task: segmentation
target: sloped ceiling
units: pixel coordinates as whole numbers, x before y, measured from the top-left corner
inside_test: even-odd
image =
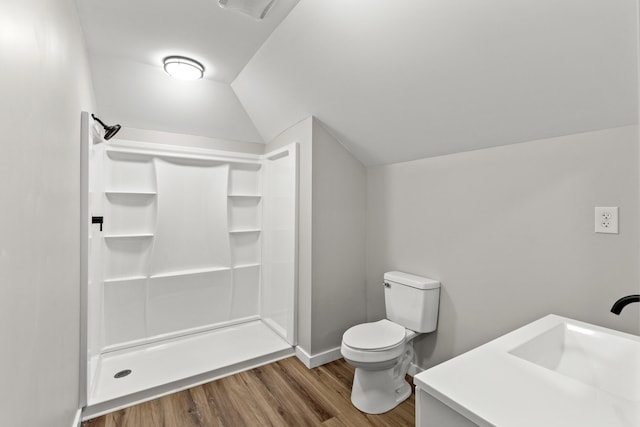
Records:
[[[98,112],[98,116],[111,123],[119,123],[126,127],[202,136],[247,142],[262,142],[261,138],[229,84],[209,79],[194,81],[184,81],[171,78],[157,65],[152,65],[112,56],[105,56],[93,54],[90,59]]]
[[[637,123],[637,2],[630,0],[423,0],[301,0],[231,84],[265,142],[304,117],[315,114],[365,165],[382,164]]]
[[[252,142],[267,142],[303,118],[314,115],[366,165],[388,163],[631,124],[637,121],[637,69],[636,60],[637,0],[300,0],[278,0],[263,22],[218,7],[216,0],[76,0],[88,47],[99,117],[125,126]],[[207,66],[207,79],[195,82],[169,80],[160,66],[162,57],[175,54],[195,57]]]
[[[229,85],[272,32],[296,4],[298,0],[278,0],[264,20],[258,21],[234,11],[220,8],[215,0],[75,0],[89,52],[98,112],[105,120],[127,126],[252,142],[263,142]],[[204,81],[188,82],[172,80],[162,71],[162,58],[171,55],[181,55],[191,57],[203,63],[207,70]]]

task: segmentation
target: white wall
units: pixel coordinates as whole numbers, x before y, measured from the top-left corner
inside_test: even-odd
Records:
[[[0,353],[0,365],[4,367],[0,390],[0,410],[3,425],[19,427],[50,426],[71,426],[79,401],[79,352],[80,154],[80,111],[93,109],[93,96],[84,44],[73,0],[21,0],[2,2],[0,14],[0,94],[0,132],[3,136],[3,151],[0,157],[0,198],[2,209],[0,225],[0,340],[3,344]]]
[[[309,117],[289,128],[266,146],[267,152],[293,142],[300,143],[299,211],[298,344],[308,355],[313,356],[340,346],[342,334],[349,326],[365,321],[365,277],[364,258],[366,199],[366,169],[333,137],[325,129],[317,119]]]
[[[375,321],[384,315],[383,291],[380,285],[384,271],[400,270],[441,280],[442,286],[438,331],[418,339],[416,343],[418,365],[427,368],[549,313],[553,313],[637,334],[640,330],[640,304],[629,305],[619,317],[608,312],[614,301],[622,296],[638,292],[640,285],[638,270],[639,210],[638,140],[637,126],[630,126],[371,168],[368,172],[367,275],[368,318]],[[594,234],[594,206],[620,206],[620,235]]]

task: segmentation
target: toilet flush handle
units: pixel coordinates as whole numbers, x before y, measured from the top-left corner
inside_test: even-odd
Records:
[[[384,287],[389,288],[392,286],[387,282],[384,282]]]

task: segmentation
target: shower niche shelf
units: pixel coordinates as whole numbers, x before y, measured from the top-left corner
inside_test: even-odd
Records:
[[[261,251],[262,213],[263,204],[262,189],[262,176],[264,172],[262,165],[258,164],[235,164],[230,166],[228,192],[228,229],[230,240],[233,270],[234,294],[238,296],[238,300],[245,301],[246,308],[235,307],[231,310],[236,316],[244,316],[259,312],[257,295],[259,295],[260,272],[261,262],[260,255]]]
[[[146,280],[148,277],[145,275],[142,275],[138,276],[134,276],[115,278],[110,279],[106,279],[104,280],[104,284],[127,282],[139,280]]]
[[[241,197],[261,195],[262,191],[261,173],[262,165],[260,164],[245,164],[240,163],[236,164],[231,164],[229,172],[228,195],[231,197]]]
[[[139,233],[135,234],[109,234],[102,236],[106,239],[124,239],[143,238],[150,238],[154,236],[154,234],[148,233]]]
[[[231,240],[231,254],[234,266],[241,265],[260,264],[260,231],[247,232],[233,233],[230,234]]]
[[[126,237],[151,237],[154,233],[154,227],[157,208],[157,192],[146,184],[144,187],[136,186],[132,188],[125,189],[118,185],[118,191],[114,188],[110,188],[104,191],[105,196],[103,200],[104,224],[105,237],[111,238]]]
[[[203,268],[197,268],[166,272],[151,275],[150,278],[154,279],[157,278],[165,278],[170,277],[185,276],[197,274],[217,272],[230,270],[230,267],[207,267]]]
[[[261,167],[257,161],[247,160],[241,160],[233,157],[225,158],[217,156],[213,156],[209,153],[202,155],[209,150],[190,149],[188,151],[180,147],[173,146],[170,150],[167,146],[160,149],[150,149],[146,148],[142,149],[137,148],[117,147],[119,148],[111,147],[106,150],[108,156],[113,160],[147,162],[157,159],[179,164],[197,166],[209,166],[231,164],[237,164],[242,166],[247,165]]]
[[[103,253],[104,261],[104,281],[128,279],[129,278],[146,277],[148,268],[147,262],[152,244],[152,239],[153,235],[145,233],[146,234],[114,234],[104,234],[104,249]]]
[[[261,219],[262,203],[261,196],[256,194],[247,193],[234,193],[228,196],[228,225],[230,233],[257,232],[261,230]]]
[[[124,190],[122,191],[105,191],[105,195],[109,198],[114,197],[133,197],[146,196],[151,197],[157,195],[157,191],[150,191],[140,190],[136,191],[130,190],[126,191]]]
[[[251,268],[259,267],[262,265],[259,263],[248,263],[246,264],[238,264],[233,266],[233,269],[236,270]]]
[[[234,198],[243,199],[243,198],[248,199],[260,199],[262,196],[258,194],[228,194],[229,199],[230,198]]]

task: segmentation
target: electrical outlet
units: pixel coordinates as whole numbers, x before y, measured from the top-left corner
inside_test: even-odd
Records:
[[[603,233],[618,234],[618,207],[595,207],[595,233]]]

